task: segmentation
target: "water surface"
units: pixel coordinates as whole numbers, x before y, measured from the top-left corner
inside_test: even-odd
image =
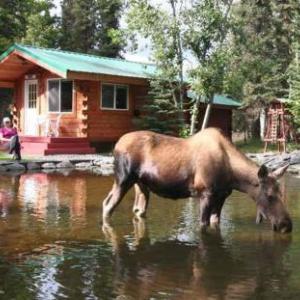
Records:
[[[113,179],[80,172],[73,172],[67,176],[56,173],[49,174],[39,173],[0,177],[0,299],[162,299],[300,299],[300,223],[298,218],[300,211],[300,179],[286,176],[281,182],[294,223],[294,232],[290,235],[273,234],[269,224],[255,225],[255,205],[247,196],[236,192],[228,200],[224,208],[220,227],[203,232],[199,228],[199,204],[190,199],[174,201],[160,198],[152,195],[148,211],[148,216],[145,222],[132,219],[133,192],[129,193],[115,212],[111,225],[102,229],[101,218],[101,202],[109,190]]]

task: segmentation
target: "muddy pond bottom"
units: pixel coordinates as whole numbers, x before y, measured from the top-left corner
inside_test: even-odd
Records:
[[[132,218],[133,194],[131,190],[113,215],[111,225],[102,229],[101,218],[101,203],[111,187],[113,178],[97,176],[82,172],[74,172],[66,176],[57,173],[49,174],[39,173],[0,177],[0,299],[41,299],[45,300],[58,299],[211,299],[300,299],[300,179],[287,176],[280,181],[294,224],[293,234],[283,235],[273,233],[269,224],[255,225],[255,204],[248,196],[235,192],[227,201],[223,210],[220,228],[211,228],[204,232],[199,229],[199,207],[197,202],[190,199],[174,201],[151,195],[147,218],[144,222]]]

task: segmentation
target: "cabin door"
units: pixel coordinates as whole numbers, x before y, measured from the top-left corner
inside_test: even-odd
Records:
[[[30,135],[34,136],[38,135],[38,81],[36,80],[25,80],[25,101],[24,105],[25,109],[24,112],[25,116],[24,121],[25,121],[24,132],[25,135]]]

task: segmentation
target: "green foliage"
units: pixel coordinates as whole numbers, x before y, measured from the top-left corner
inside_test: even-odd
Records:
[[[27,22],[26,33],[24,38],[22,38],[22,43],[32,45],[43,47],[47,47],[54,48],[58,46],[59,26],[58,17],[50,15],[50,11],[54,6],[52,2],[47,0],[37,1],[31,11],[31,14],[27,18]]]
[[[289,81],[290,89],[288,103],[288,108],[291,113],[294,117],[293,120],[295,124],[299,127],[300,127],[300,76],[299,55],[299,48],[297,43],[295,46],[295,58],[291,63],[288,71],[289,77]]]
[[[184,116],[183,103],[184,93],[183,70],[182,37],[182,33],[183,27],[181,13],[181,7],[176,1],[170,0],[166,3],[168,9],[162,9],[161,6],[153,4],[147,0],[136,1],[132,0],[129,3],[129,10],[127,16],[127,22],[128,26],[126,34],[135,46],[135,35],[137,34],[151,42],[151,47],[153,58],[157,66],[158,72],[151,82],[150,87],[149,99],[142,110],[147,112],[151,115],[148,117],[143,117],[143,121],[137,124],[142,128],[146,128],[161,132],[170,133],[178,132],[178,130],[184,126]]]
[[[171,134],[178,133],[181,129],[180,115],[180,111],[176,105],[175,99],[172,102],[173,92],[173,87],[167,81],[163,81],[159,79],[152,79],[150,82],[150,90],[147,96],[143,101],[144,102],[141,108],[140,115],[134,119],[134,122],[138,128],[147,130],[151,130],[157,132],[167,134]]]
[[[14,0],[2,0],[0,3],[0,51],[2,52],[8,48],[12,44],[16,41],[20,41],[24,36],[26,32],[26,22],[27,18],[30,13],[30,9],[34,1]]]
[[[53,47],[57,46],[58,32],[58,20],[56,16],[51,16],[50,11],[53,7],[52,1],[48,0],[28,0],[24,1],[15,0],[11,1],[0,1],[0,51],[3,51],[15,42],[20,42],[38,46]]]
[[[156,5],[155,2],[148,0],[131,0],[129,3],[129,11],[127,17],[128,28],[127,31],[133,41],[132,34],[136,33],[150,41],[153,58],[158,68],[157,78],[161,79],[162,86],[166,80],[173,89],[169,102],[174,100],[174,108],[177,108],[182,120],[185,112],[184,97],[185,84],[183,80],[183,65],[188,59],[184,53],[188,53],[195,61],[194,67],[189,74],[189,78],[186,78],[198,95],[205,99],[213,98],[213,94],[222,91],[227,57],[227,49],[223,46],[223,42],[227,34],[227,17],[232,1],[217,1],[209,0],[187,1],[176,1],[168,0],[164,6]],[[182,122],[180,128],[186,128]],[[193,109],[192,112],[197,112],[197,109]],[[155,94],[157,98],[161,95]],[[197,118],[192,118],[195,122]]]
[[[234,33],[230,41],[230,46],[232,53],[230,67],[236,75],[228,83],[226,87],[229,91],[232,89],[234,94],[240,94],[244,99],[247,104],[262,105],[275,97],[286,97],[288,89],[287,75],[286,71],[293,57],[291,49],[294,36],[299,34],[295,28],[295,18],[300,11],[300,7],[298,1],[294,0],[274,1],[276,0],[261,1],[251,0],[243,0],[235,3],[231,21],[234,25]]]
[[[62,3],[61,38],[59,43],[62,49],[70,50],[78,52],[89,53],[110,57],[115,57],[120,56],[120,51],[123,45],[117,35],[116,31],[119,27],[119,20],[122,8],[122,0],[64,0]]]

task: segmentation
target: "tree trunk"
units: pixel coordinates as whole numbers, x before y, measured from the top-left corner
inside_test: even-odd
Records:
[[[203,121],[201,130],[205,129],[206,128],[208,124],[211,111],[212,106],[213,104],[213,100],[214,96],[212,96],[209,100],[207,105]]]
[[[195,133],[196,129],[198,114],[200,101],[201,97],[197,97],[193,105],[190,124],[190,135],[193,135]]]

